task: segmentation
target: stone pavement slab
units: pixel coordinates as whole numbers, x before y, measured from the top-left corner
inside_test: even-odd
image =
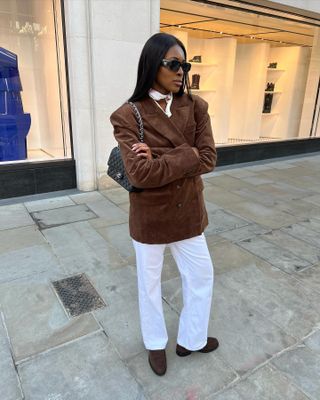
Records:
[[[316,218],[320,218],[320,207],[317,206],[312,203],[309,203],[305,202],[306,197],[302,199],[296,200],[279,201],[275,206],[275,209],[277,209],[298,217],[310,218],[312,217]]]
[[[317,331],[311,334],[304,342],[307,347],[320,355],[320,326],[319,326]]]
[[[102,275],[107,269],[118,268],[126,265],[125,261],[114,247],[110,243],[105,241],[103,237],[86,221],[82,221],[43,230],[43,233],[65,271],[69,274],[85,272],[92,278],[96,275]]]
[[[107,268],[101,273],[90,276],[90,279],[93,284],[101,297],[105,300],[105,303],[109,306],[113,303],[124,300],[129,301],[134,301],[137,297],[137,279],[136,270],[135,266],[128,265],[120,268],[113,268],[111,269]]]
[[[72,195],[68,196],[77,204],[84,204],[90,202],[90,203],[104,200],[104,196],[100,193],[102,192],[95,191],[91,191],[93,192],[85,192],[79,193]]]
[[[225,391],[215,396],[207,398],[209,400],[308,400],[309,398],[294,385],[294,383],[287,379],[285,375],[281,374],[273,367],[268,365],[255,372],[244,380],[240,382],[233,388]]]
[[[295,276],[301,283],[307,287],[312,288],[318,292],[320,293],[320,263],[318,263],[312,267],[306,269],[302,271],[296,272]]]
[[[241,202],[229,204],[227,207],[228,211],[238,216],[246,219],[250,222],[254,222],[263,226],[267,228],[272,228],[274,229],[294,223],[298,220],[296,217],[284,212],[282,212],[271,207],[252,201],[247,200]]]
[[[57,270],[57,260],[47,243],[42,245],[37,245],[7,252],[1,254],[0,273],[0,282],[6,282],[50,270]]]
[[[320,217],[315,217],[313,218],[307,218],[299,222],[299,224],[317,233],[316,236],[319,236],[320,232]]]
[[[3,324],[3,316],[0,309],[0,369],[1,373],[0,386],[0,398],[4,400],[18,400],[23,399],[22,394],[20,387],[20,383],[19,378],[14,365],[11,355],[10,348],[10,344],[7,337],[7,333]]]
[[[129,227],[128,222],[124,224],[114,225],[100,228],[96,228],[97,232],[118,251],[121,256],[130,264],[135,264],[135,254],[133,246],[132,240],[129,235]]]
[[[243,201],[243,198],[241,197],[233,191],[228,191],[219,187],[214,185],[210,185],[210,186],[205,187],[204,192],[205,199],[209,202],[213,204],[218,208],[225,208],[229,203],[240,202],[238,201]]]
[[[234,290],[229,288],[218,279],[215,286],[215,299],[211,316],[210,323],[212,336],[223,339],[217,352],[237,373],[241,376],[265,362],[274,355],[289,347],[297,341],[262,314],[252,305],[240,295],[234,297]]]
[[[320,318],[320,294],[295,278],[277,268],[273,267],[269,264],[241,249],[236,245],[225,242],[221,242],[211,247],[210,251],[212,252],[215,265],[216,277],[216,283],[219,279],[236,294],[247,301],[250,305],[285,331],[288,335],[293,336],[298,339],[302,338],[311,332],[319,322]],[[304,274],[308,270],[300,272]],[[217,296],[215,302],[219,301]]]
[[[224,171],[224,174],[229,175],[236,178],[242,178],[252,176],[256,176],[256,174],[255,172],[244,167],[240,168],[232,168]]]
[[[236,178],[232,176],[224,174],[222,174],[222,175],[210,178],[206,178],[206,179],[209,183],[213,185],[218,186],[226,190],[236,190],[236,189],[245,187],[249,188],[254,189],[255,186],[247,182],[245,182],[239,178]]]
[[[0,231],[10,229],[21,227],[29,225],[34,225],[33,219],[31,218],[23,204],[12,204],[14,205],[0,206]]]
[[[250,224],[250,221],[249,221],[224,210],[217,210],[211,211],[209,203],[207,209],[208,214],[209,224],[205,231],[206,235],[218,234],[219,233],[233,229],[245,226]]]
[[[127,213],[122,210],[109,200],[105,198],[104,200],[95,202],[86,202],[87,206],[99,217],[104,219],[108,225],[113,225],[122,223],[127,222],[128,218]]]
[[[0,254],[36,245],[46,244],[45,238],[43,236],[36,225],[28,226],[0,231]]]
[[[230,191],[232,192],[230,193],[235,194],[241,197],[240,201],[247,200],[251,201],[255,201],[262,204],[266,206],[273,206],[280,200],[275,197],[271,195],[267,195],[256,190],[251,190],[247,188],[243,188],[239,189]],[[223,207],[227,208],[227,204]]]
[[[44,229],[56,226],[73,222],[91,219],[98,217],[85,205],[75,205],[73,206],[63,207],[55,209],[43,211],[36,212],[32,213],[33,218],[37,223],[41,229]]]
[[[317,195],[309,196],[304,198],[304,201],[314,204],[317,206],[319,206],[320,204],[320,194],[315,194]]]
[[[50,280],[61,279],[63,275],[55,274],[40,274],[23,279],[1,284],[0,287],[0,303],[2,307],[6,325],[10,336],[13,353],[15,361],[18,362],[24,359],[79,337],[101,329],[90,313],[76,318],[69,319],[62,307],[50,284]]]
[[[129,202],[129,193],[124,189],[120,187],[121,188],[117,188],[101,191],[102,196],[103,195],[112,202],[118,205]]]
[[[279,247],[292,253],[301,259],[307,260],[309,263],[314,264],[318,263],[320,260],[320,251],[318,247],[311,245],[304,241],[296,238],[279,230],[274,230],[264,234],[259,237],[262,239],[271,242]]]
[[[284,374],[302,391],[312,400],[318,400],[320,397],[320,354],[314,353],[308,347],[300,346],[285,353],[277,358],[273,359],[271,363]]]
[[[285,272],[293,272],[301,270],[308,267],[312,265],[312,263],[306,260],[295,255],[295,254],[284,248],[269,242],[266,239],[265,241],[263,236],[252,238],[244,240],[237,244],[249,251],[253,254],[265,260],[276,267],[283,270]]]
[[[283,178],[284,181],[295,186],[296,187],[302,189],[311,193],[313,193],[311,196],[315,195],[320,193],[320,189],[318,179],[313,177],[308,176],[304,176],[300,178],[296,178],[292,177],[291,178],[287,177]]]
[[[28,211],[31,212],[46,210],[58,208],[62,207],[71,206],[75,204],[68,196],[62,196],[58,197],[55,197],[47,199],[38,200],[26,202],[24,204]]]
[[[232,242],[236,242],[252,238],[256,236],[256,235],[260,235],[268,232],[271,230],[254,223],[250,223],[250,224],[243,227],[232,229],[228,231],[219,233],[219,236],[228,240]]]
[[[266,184],[273,183],[273,180],[265,177],[255,176],[249,176],[247,177],[243,177],[239,178],[241,179],[245,182],[249,183],[253,185],[262,185]]]
[[[287,198],[290,198],[290,200],[298,200],[308,196],[311,196],[315,194],[312,190],[308,190],[297,187],[294,183],[278,182],[271,185],[273,186],[273,187],[278,189],[287,195]],[[285,174],[288,174],[287,170]],[[301,179],[304,180],[304,178]]]
[[[23,389],[25,400],[78,400],[82,399],[103,400],[109,399],[120,400],[146,400],[141,387],[131,375],[125,365],[119,358],[109,339],[102,332],[80,339],[32,359],[18,367]]]
[[[284,232],[297,238],[305,241],[310,244],[319,248],[320,248],[320,232],[317,232],[312,229],[310,229],[310,224],[307,228],[305,221],[302,221],[303,224],[297,223],[288,226],[281,229]]]

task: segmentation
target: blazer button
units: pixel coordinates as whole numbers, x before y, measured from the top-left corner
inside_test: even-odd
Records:
[[[181,187],[181,185],[177,185],[177,189],[180,189]]]
[[[177,206],[179,208],[181,208],[182,207],[182,203],[178,203]]]

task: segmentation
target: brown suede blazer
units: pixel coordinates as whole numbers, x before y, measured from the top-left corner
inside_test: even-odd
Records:
[[[174,97],[171,108],[172,115],[169,119],[151,98],[144,99],[136,103],[142,117],[144,125],[144,141],[151,149],[154,158],[150,160],[137,156],[131,149],[131,145],[138,142],[138,126],[131,106],[127,103],[123,105],[112,114],[110,119],[114,129],[114,135],[119,144],[128,178],[133,185],[145,189],[138,193],[130,193],[130,207],[129,224],[131,237],[139,242],[151,244],[160,244],[178,241],[200,235],[208,224],[208,220],[203,197],[203,183],[200,175],[213,170],[215,166],[217,157],[208,112],[208,104],[200,97],[193,95],[191,100],[185,93],[182,97]],[[200,157],[196,155],[192,147],[198,147]]]

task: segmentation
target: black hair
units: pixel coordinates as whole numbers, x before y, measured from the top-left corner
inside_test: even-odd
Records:
[[[179,45],[183,51],[186,60],[187,56],[185,47],[181,41],[173,35],[165,33],[157,33],[150,37],[145,44],[142,50],[139,61],[136,87],[132,95],[129,99],[130,102],[138,101],[146,97],[156,78],[162,60],[170,48],[176,45]],[[189,96],[191,96],[190,91],[190,85],[188,73],[183,73],[183,83],[179,90],[175,95],[178,96],[182,96],[186,87]]]

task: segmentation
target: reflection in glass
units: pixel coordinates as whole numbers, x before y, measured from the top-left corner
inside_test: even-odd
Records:
[[[31,125],[26,139],[27,147],[27,160],[32,161],[62,159],[71,157],[71,147],[70,140],[66,77],[60,0],[0,0],[0,40],[1,46],[18,57],[19,63],[19,73],[23,88],[21,95],[24,110],[31,115]],[[21,160],[21,157],[16,156],[15,161]]]

